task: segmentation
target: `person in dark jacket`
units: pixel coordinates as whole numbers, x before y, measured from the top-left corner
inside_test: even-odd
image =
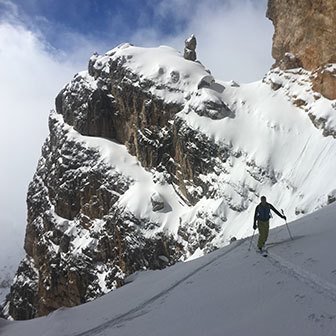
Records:
[[[274,206],[266,201],[266,197],[262,195],[261,199],[261,203],[257,206],[255,210],[254,221],[253,229],[256,230],[258,227],[259,235],[258,243],[257,245],[260,251],[262,251],[262,248],[266,242],[268,237],[269,229],[269,220],[271,216],[271,210],[275,212],[278,216],[286,220],[286,217],[279,212]]]

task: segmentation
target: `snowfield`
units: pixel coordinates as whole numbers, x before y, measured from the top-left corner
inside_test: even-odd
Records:
[[[279,335],[331,336],[336,334],[336,266],[334,261],[336,228],[336,203],[322,209],[288,224],[295,239],[290,241],[286,226],[281,226],[271,230],[268,244],[269,256],[264,258],[255,252],[256,235],[250,252],[248,249],[250,238],[243,239],[198,259],[184,263],[180,263],[160,271],[144,271],[132,275],[125,286],[94,301],[77,307],[60,309],[44,317],[26,321],[0,321],[0,335],[13,336],[21,335],[34,336],[138,335],[192,335],[196,336],[229,334],[233,336],[248,335],[252,336]]]

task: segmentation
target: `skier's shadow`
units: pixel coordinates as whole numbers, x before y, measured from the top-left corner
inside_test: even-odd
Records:
[[[290,242],[298,240],[306,236],[304,235],[298,235],[296,236],[292,239],[290,238],[277,241],[266,243],[266,247],[271,247],[279,245]]]

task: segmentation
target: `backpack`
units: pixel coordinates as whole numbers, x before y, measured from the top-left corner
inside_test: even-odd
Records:
[[[269,204],[267,202],[265,206],[262,206],[260,203],[258,206],[258,211],[257,209],[258,214],[257,216],[258,220],[263,221],[268,221],[271,217],[271,209]]]

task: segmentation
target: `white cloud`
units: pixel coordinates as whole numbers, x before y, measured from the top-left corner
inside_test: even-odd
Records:
[[[198,58],[218,79],[227,80],[235,79],[241,82],[249,82],[261,79],[273,63],[271,55],[273,28],[272,23],[265,17],[267,0],[261,0],[257,2],[249,0],[212,1],[178,0],[154,2],[153,8],[158,19],[170,15],[186,22],[185,29],[169,39],[158,36],[154,29],[145,29],[134,34],[131,39],[134,44],[147,45],[168,44],[183,52],[185,38],[189,37],[192,32],[196,35],[198,43],[196,51]]]
[[[41,147],[48,134],[48,121],[49,111],[54,108],[54,101],[57,94],[65,84],[71,80],[75,73],[86,69],[89,58],[95,50],[105,50],[105,45],[101,41],[90,39],[74,32],[62,32],[62,36],[66,50],[56,50],[45,38],[43,34],[18,8],[12,1],[0,0],[0,6],[4,6],[0,18],[0,109],[1,116],[0,131],[0,156],[1,160],[0,181],[1,190],[0,195],[0,225],[1,229],[0,244],[0,270],[9,259],[13,263],[17,263],[23,254],[23,245],[26,222],[26,197],[29,183],[32,179],[41,153]],[[43,24],[49,26],[48,21]]]
[[[202,17],[207,24],[202,27],[202,20],[192,22],[190,29],[198,32],[200,48],[199,49],[199,57],[201,61],[210,66],[214,74],[220,78],[226,80],[235,79],[239,81],[248,82],[261,79],[268,70],[273,62],[271,55],[272,36],[273,32],[272,24],[265,17],[265,12],[263,7],[255,7],[250,1],[244,1],[244,6],[238,6],[239,1],[229,10],[222,8],[218,8],[215,13],[202,8]]]
[[[17,251],[17,246],[23,246],[23,238],[26,221],[26,196],[28,185],[34,173],[44,140],[48,134],[48,113],[54,106],[54,100],[55,96],[65,83],[70,80],[77,69],[75,65],[67,64],[61,64],[46,51],[46,46],[30,31],[21,26],[5,23],[0,23],[0,109],[1,113],[0,134],[0,148],[1,166],[0,183],[1,187],[0,198],[0,218],[1,232],[0,254],[4,254],[4,249],[8,255],[22,253]]]

